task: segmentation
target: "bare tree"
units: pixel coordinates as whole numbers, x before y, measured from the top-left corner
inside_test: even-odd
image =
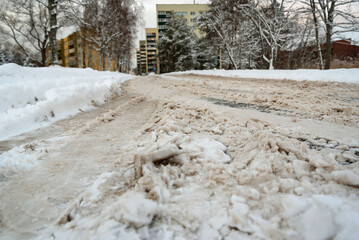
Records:
[[[66,17],[79,26],[83,38],[90,48],[100,52],[101,61],[100,59],[101,70],[106,70],[111,67],[110,63],[114,60],[118,63],[117,69],[120,69],[120,65],[123,64],[127,65],[129,70],[131,61],[132,51],[134,45],[134,41],[136,37],[136,32],[142,9],[142,5],[136,0],[107,0],[103,1],[97,0],[66,0],[66,4],[64,6],[62,11],[65,13]]]
[[[337,33],[350,31],[357,30],[359,22],[358,17],[353,10],[353,4],[358,3],[359,0],[309,0],[307,1],[304,0],[300,1],[307,9],[307,11],[311,11],[314,24],[316,37],[316,42],[318,54],[319,62],[320,69],[330,69],[332,49],[332,37]],[[323,63],[323,59],[321,51],[320,28],[324,29],[325,35],[325,64]],[[304,12],[306,12],[304,8]]]
[[[290,15],[290,9],[292,5],[286,8],[285,5],[286,3],[290,3],[290,1],[281,0],[279,3],[277,0],[255,0],[248,2],[248,4],[239,4],[238,6],[249,18],[257,29],[261,41],[262,49],[262,54],[263,58],[268,64],[270,69],[274,69],[274,64],[278,54],[280,48],[288,39],[290,35],[290,28],[291,24]]]
[[[141,22],[141,16],[143,9],[142,5],[136,0],[108,0],[107,6],[115,12],[118,17],[116,23],[113,27],[113,31],[122,33],[112,42],[111,47],[111,58],[117,61],[118,64],[117,69],[120,70],[120,66],[122,65],[126,66],[126,72],[130,69],[131,62],[131,58],[133,54],[132,49],[135,49],[135,40],[137,36],[137,29]]]
[[[350,7],[352,3],[359,2],[358,0],[318,0],[319,7],[317,7],[319,15],[321,19],[325,24],[326,40],[325,65],[324,69],[330,69],[331,59],[332,41],[332,37],[336,31],[340,32],[344,30],[338,30],[334,31],[334,26],[340,27],[342,26],[346,28],[344,31],[349,31],[359,23],[358,18],[350,11]],[[341,20],[339,18],[337,22],[334,20],[339,17],[344,18]],[[347,6],[345,10],[340,9]],[[340,23],[339,21],[344,21]]]
[[[0,13],[0,21],[2,24],[2,33],[12,39],[12,40],[30,60],[35,62],[40,66],[45,66],[49,59],[52,66],[58,64],[56,43],[56,35],[57,31],[64,23],[63,13],[58,11],[59,0],[14,0],[12,1],[3,1],[4,7],[1,8]],[[50,59],[47,55],[48,48],[50,48]],[[63,3],[65,0],[61,0]]]
[[[84,20],[85,24],[81,27],[84,31],[84,37],[87,42],[90,43],[91,47],[100,53],[101,60],[101,69],[102,71],[106,70],[106,60],[110,53],[110,48],[113,42],[124,33],[114,30],[120,17],[117,13],[117,11],[112,9],[108,7],[107,2],[95,1],[91,4],[86,6],[84,14]]]
[[[47,6],[44,2],[40,1],[16,0],[11,1],[7,1],[4,3],[5,7],[0,10],[0,22],[3,23],[2,33],[11,39],[21,50],[27,57],[40,66],[45,66],[47,59],[46,51],[49,44],[49,14]]]
[[[324,69],[324,65],[322,53],[321,44],[320,29],[320,25],[318,13],[315,0],[301,0],[300,2],[303,6],[299,8],[298,13],[300,14],[304,14],[306,18],[307,16],[308,18],[308,12],[311,16],[314,28],[316,44],[318,59],[319,65],[319,69],[322,70]]]
[[[249,0],[232,1],[234,0],[212,0],[210,6],[212,7],[210,12],[199,17],[198,22],[199,28],[207,34],[207,35],[216,36],[213,40],[213,44],[219,44],[219,48],[223,50],[222,62],[223,61],[232,68],[237,69],[250,68],[254,68],[256,65],[254,60],[260,48],[258,38],[255,37],[254,26],[249,20],[247,16],[245,16],[239,6],[241,4],[247,4]]]
[[[321,43],[319,33],[319,25],[316,8],[315,5],[315,0],[310,0],[309,2],[314,24],[315,34],[317,48],[319,64],[319,69],[322,70],[324,69],[323,59],[321,47]]]

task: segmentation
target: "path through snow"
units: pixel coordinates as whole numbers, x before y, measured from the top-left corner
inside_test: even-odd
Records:
[[[28,171],[15,172],[6,177],[1,186],[0,236],[47,239],[268,239],[359,239],[359,144],[358,140],[359,132],[359,86],[354,84],[234,79],[188,75],[142,77],[124,83],[124,92],[119,105],[79,123],[75,118],[62,124],[77,123],[74,129],[63,129],[67,136],[65,147],[61,145]]]

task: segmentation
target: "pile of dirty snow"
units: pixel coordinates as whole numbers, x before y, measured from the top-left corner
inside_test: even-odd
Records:
[[[64,211],[51,229],[47,229],[41,239],[183,239],[323,239],[359,239],[359,198],[357,189],[359,185],[359,161],[350,164],[338,162],[339,150],[329,148],[321,150],[315,149],[301,140],[304,136],[302,132],[285,133],[283,129],[257,119],[250,119],[243,125],[232,119],[226,118],[206,108],[175,102],[163,104],[154,114],[152,119],[142,130],[135,141],[123,148],[134,158],[121,158],[115,164],[116,168],[113,172],[102,175]]]
[[[104,103],[108,99],[120,93],[120,84],[132,78],[132,76],[125,74],[109,72],[101,72],[90,69],[74,69],[58,67],[42,68],[32,68],[22,67],[15,64],[0,65],[0,140],[6,139],[13,136],[47,125],[53,122]]]
[[[313,81],[336,82],[341,82],[354,83],[359,84],[359,69],[347,69],[319,70],[313,70],[302,69],[298,70],[237,70],[206,70],[198,71],[200,70],[192,71],[170,73],[171,75],[194,74],[212,76],[232,77],[237,78],[262,79],[284,80],[307,81]]]

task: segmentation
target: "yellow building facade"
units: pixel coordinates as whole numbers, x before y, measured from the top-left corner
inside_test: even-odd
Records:
[[[160,74],[159,70],[158,45],[158,29],[156,28],[147,28],[145,29],[146,39],[146,59],[147,73],[155,73]]]
[[[161,32],[165,31],[166,29],[167,22],[170,20],[172,15],[177,16],[183,16],[189,26],[194,27],[195,23],[195,18],[209,11],[210,9],[209,5],[205,4],[157,4],[156,6],[157,20],[157,27],[159,32],[159,36],[161,36]],[[198,37],[201,37],[202,35],[198,28],[194,28],[194,31]]]
[[[143,40],[139,41],[139,47],[137,50],[137,70],[138,74],[143,75],[151,73],[155,73],[159,74],[159,70],[158,65],[159,67],[158,48],[158,29],[156,28],[146,28],[145,30],[145,34],[146,40]]]
[[[79,32],[75,32],[64,38],[57,41],[57,49],[59,65],[64,67],[83,68],[91,68],[95,70],[101,70],[101,59],[100,52],[91,47],[89,43],[84,39],[83,35]],[[117,61],[105,59],[105,65],[104,69],[107,71],[117,71],[126,72],[128,69],[125,68],[125,66],[119,66]]]
[[[147,74],[147,70],[146,57],[147,56],[146,51],[146,42],[145,40],[141,40],[140,42],[139,40],[139,47],[137,50],[137,71],[139,75],[143,75]]]

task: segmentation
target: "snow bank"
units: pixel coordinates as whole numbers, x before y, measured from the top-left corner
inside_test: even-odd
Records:
[[[120,84],[123,82],[132,78],[132,76],[125,74],[109,72],[101,72],[90,69],[74,69],[58,67],[42,68],[28,68],[19,66],[15,64],[0,65],[0,140],[4,139],[41,127],[79,112],[104,103],[108,99],[113,96],[120,93]]]
[[[192,74],[215,76],[232,77],[239,78],[262,79],[285,80],[308,81],[340,82],[354,83],[359,84],[359,69],[337,69],[321,71],[319,70],[308,70],[302,69],[300,70],[271,70],[273,71],[265,70],[214,70],[192,71],[170,73],[171,75]]]

